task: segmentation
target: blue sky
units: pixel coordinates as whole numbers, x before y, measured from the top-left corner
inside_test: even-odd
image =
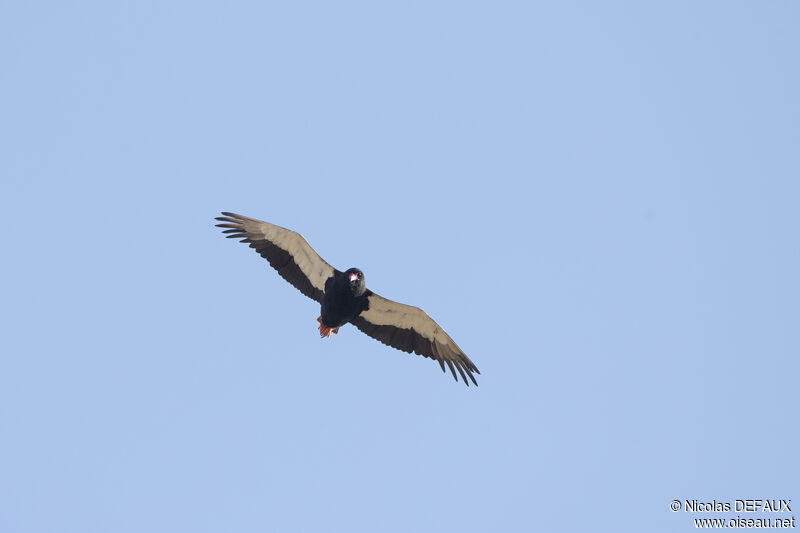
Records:
[[[689,531],[699,514],[669,511],[670,500],[790,499],[800,502],[797,422],[800,303],[800,138],[798,6],[789,2],[430,2],[13,2],[0,6],[0,214],[5,230],[2,275],[0,382],[0,530],[11,532],[270,531]],[[387,297],[422,307],[444,327],[481,369],[478,389],[457,384],[432,361],[389,349],[348,326],[328,341],[316,334],[318,306],[281,280],[253,250],[219,236],[212,219],[226,209],[298,230],[334,267],[364,269],[369,287]]]

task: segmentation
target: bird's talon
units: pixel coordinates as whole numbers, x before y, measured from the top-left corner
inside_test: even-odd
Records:
[[[325,326],[320,320],[319,330],[321,338],[325,338],[330,337],[331,332],[336,333],[338,332],[338,328],[334,328],[336,329],[336,331],[332,328]]]

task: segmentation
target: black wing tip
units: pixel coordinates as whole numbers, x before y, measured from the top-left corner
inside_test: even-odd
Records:
[[[465,369],[462,369],[462,366],[456,361],[455,366],[462,377],[462,380],[467,387],[471,386],[469,382],[466,378],[468,375],[469,379],[478,388],[478,384],[473,374],[473,371],[480,375],[480,373],[475,367],[473,369],[474,365],[470,366]],[[445,367],[445,361],[440,359],[436,361],[438,361],[441,367],[443,373],[447,374],[447,367]],[[453,375],[454,379],[457,383],[459,381],[454,372]],[[449,365],[451,364],[448,360],[447,363]],[[451,374],[453,371],[451,367]]]
[[[227,212],[222,212],[223,215],[229,215],[222,217],[215,217],[215,220],[222,222],[214,225],[216,226],[214,227],[223,228],[222,233],[228,238],[240,238],[248,236],[243,223],[244,222],[243,218],[233,213]],[[240,241],[242,242],[252,242],[248,240]]]
[[[215,217],[215,220],[222,222],[237,224],[241,224],[247,220],[247,217],[235,213],[229,212],[220,212],[224,216],[219,216]]]

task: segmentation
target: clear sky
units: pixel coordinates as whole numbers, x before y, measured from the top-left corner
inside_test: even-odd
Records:
[[[791,499],[800,508],[798,355],[800,351],[800,9],[795,2],[110,2],[32,1],[0,5],[0,216],[4,227],[0,308],[0,529],[4,532],[283,532],[690,531],[695,517],[736,516],[669,511],[671,500]],[[212,218],[225,209],[298,230],[334,267],[364,269],[368,286],[386,297],[422,307],[442,325],[481,369],[478,388],[457,384],[432,361],[390,349],[349,326],[325,341],[317,333],[318,305],[284,282],[253,250],[219,235]]]

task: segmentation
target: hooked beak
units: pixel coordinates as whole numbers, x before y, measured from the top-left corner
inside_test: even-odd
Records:
[[[358,279],[358,274],[356,273],[351,273],[349,276],[349,280],[352,282]]]

